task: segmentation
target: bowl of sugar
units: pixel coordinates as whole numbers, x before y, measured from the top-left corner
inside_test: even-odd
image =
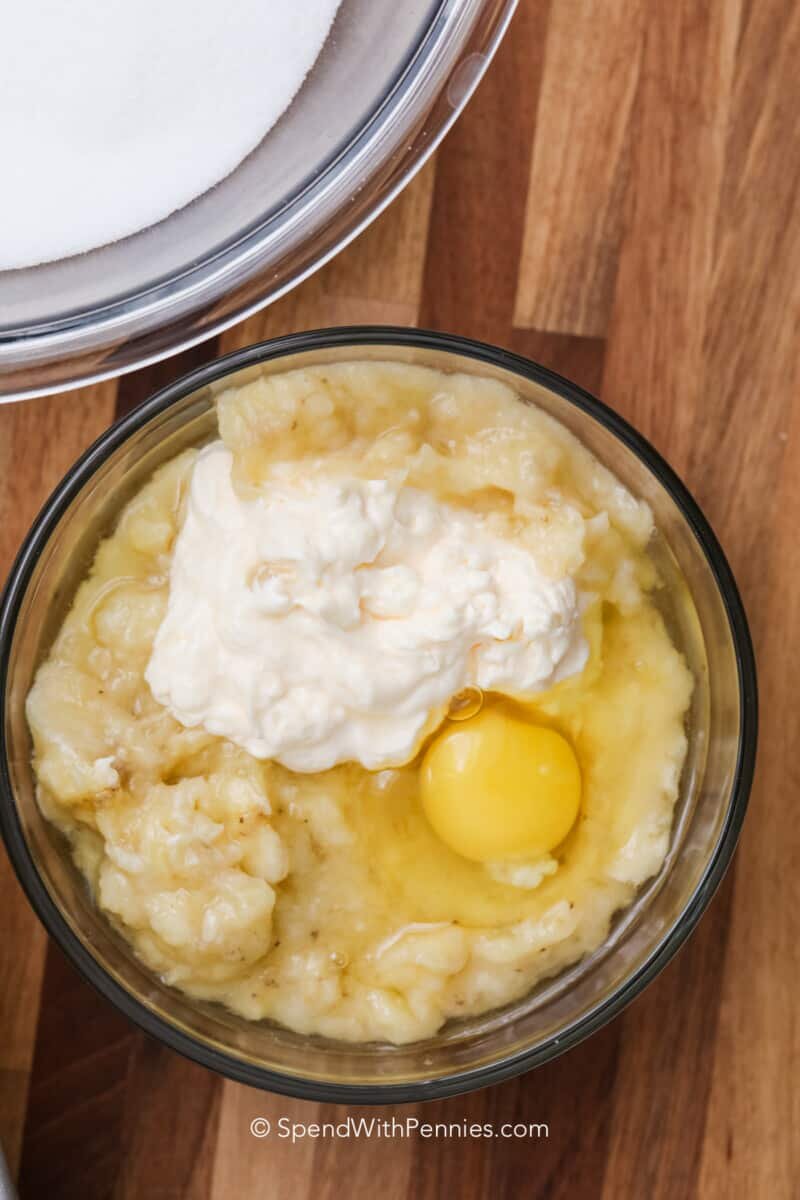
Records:
[[[123,373],[204,340],[282,295],[345,245],[387,205],[432,152],[474,90],[507,26],[517,0],[414,0],[388,7],[365,0],[297,0],[289,7],[272,0],[140,0],[76,1],[70,7],[48,0],[44,6],[13,5],[5,31],[16,48],[0,78],[0,158],[11,166],[4,177],[0,239],[0,400],[46,393]]]

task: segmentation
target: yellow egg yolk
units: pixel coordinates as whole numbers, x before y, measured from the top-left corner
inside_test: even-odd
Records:
[[[420,779],[422,806],[432,827],[442,841],[468,860],[487,862],[540,856],[554,849],[569,832],[578,815],[581,793],[581,776],[577,758],[569,742],[555,730],[527,722],[492,708],[485,708],[473,718],[456,724],[448,724],[430,745],[423,758]]]

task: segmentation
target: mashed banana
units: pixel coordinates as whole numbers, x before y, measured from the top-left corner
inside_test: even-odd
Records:
[[[419,803],[420,754],[403,766],[371,772],[352,762],[318,773],[295,773],[199,726],[184,727],[155,699],[144,677],[168,607],[170,567],[197,452],[187,451],[161,468],[122,512],[113,535],[103,543],[27,699],[40,806],[67,835],[97,900],[152,969],[190,995],[219,1000],[250,1019],[271,1018],[296,1030],[355,1041],[377,1039],[400,1043],[432,1035],[447,1019],[477,1014],[517,998],[602,943],[612,918],[664,861],[687,743],[684,726],[693,680],[652,599],[659,582],[647,552],[652,516],[567,430],[494,381],[400,365],[357,362],[266,377],[217,397],[220,434],[233,459],[233,482],[241,497],[255,497],[274,471],[320,458],[345,477],[371,480],[401,476],[405,484],[480,516],[495,534],[534,554],[538,570],[553,581],[569,575],[585,602],[582,620],[590,657],[583,670],[533,698],[486,696],[485,705],[555,729],[567,738],[581,766],[580,816],[565,840],[544,859],[487,864],[462,858],[436,837]]]

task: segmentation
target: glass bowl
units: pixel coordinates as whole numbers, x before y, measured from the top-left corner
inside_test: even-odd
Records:
[[[445,335],[391,328],[356,328],[293,335],[240,351],[196,371],[157,394],[104,434],[70,471],[41,511],[11,571],[0,614],[0,823],[10,857],[32,904],[54,938],[82,973],[137,1024],[185,1055],[249,1085],[316,1100],[377,1103],[434,1098],[491,1084],[542,1063],[575,1044],[613,1017],[661,970],[693,929],[730,861],[746,808],[755,755],[757,712],[755,668],[746,620],[732,575],[711,529],[688,492],[659,455],[623,420],[578,387],[527,360],[489,346]],[[297,1034],[266,1022],[250,1023],[219,1006],[190,999],[167,986],[141,964],[93,903],[60,835],[42,818],[36,803],[24,702],[34,674],[94,556],[98,540],[109,532],[121,507],[160,462],[212,434],[214,391],[260,374],[349,359],[388,359],[468,372],[506,381],[525,402],[534,402],[570,428],[633,492],[650,502],[658,525],[652,548],[665,583],[664,616],[695,673],[696,688],[688,723],[689,745],[667,859],[660,873],[641,890],[632,907],[618,916],[603,947],[520,1001],[475,1019],[449,1023],[436,1037],[407,1046],[353,1045]]]
[[[343,0],[330,35],[315,66],[290,107],[253,153],[220,184],[155,226],[113,244],[54,263],[0,273],[0,400],[36,395],[119,374],[167,356],[211,336],[285,293],[337,252],[376,217],[428,158],[472,94],[502,37],[518,0],[410,0],[389,6],[368,0]]]

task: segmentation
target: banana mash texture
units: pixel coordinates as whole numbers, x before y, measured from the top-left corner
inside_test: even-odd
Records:
[[[232,457],[232,484],[241,498],[256,497],[272,475],[314,460],[345,479],[391,479],[476,515],[493,535],[529,552],[545,579],[571,578],[580,596],[588,659],[581,670],[532,696],[485,695],[485,704],[560,731],[575,749],[582,776],[581,813],[567,838],[544,860],[486,864],[462,858],[437,838],[419,805],[419,752],[403,765],[373,771],[351,761],[324,771],[295,772],[199,725],[187,728],[154,698],[145,676],[168,607],[172,556],[185,515],[196,450],[167,462],[125,507],[111,536],[103,543],[39,672],[27,701],[41,808],[65,833],[94,897],[148,966],[189,995],[217,1000],[249,1019],[270,1018],[298,1031],[354,1041],[407,1042],[433,1035],[448,1019],[478,1014],[516,999],[603,943],[612,918],[659,869],[665,857],[687,744],[685,726],[693,680],[653,601],[660,584],[647,552],[652,516],[565,428],[493,380],[395,364],[361,361],[267,376],[217,396],[220,437]]]

